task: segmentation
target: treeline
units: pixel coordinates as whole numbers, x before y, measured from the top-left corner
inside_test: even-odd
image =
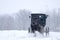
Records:
[[[20,30],[23,29],[27,29],[29,24],[29,20],[30,22],[29,17],[29,16],[31,12],[27,10],[23,9],[25,10],[20,10],[19,12],[12,15],[13,16],[9,15],[6,15],[0,16],[0,30],[18,30],[16,29]]]

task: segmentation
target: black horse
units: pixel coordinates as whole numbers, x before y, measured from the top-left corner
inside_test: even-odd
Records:
[[[29,29],[29,33],[31,29],[32,34],[33,32],[34,34],[36,30],[37,31],[41,33],[43,33],[44,28],[46,24],[46,19],[48,15],[44,14],[31,14],[31,27]]]

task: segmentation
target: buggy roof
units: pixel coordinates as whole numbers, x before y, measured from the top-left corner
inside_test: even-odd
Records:
[[[31,14],[31,18],[40,18],[38,17],[46,18],[47,17],[46,14],[38,13],[40,14],[35,13],[37,14]]]
[[[38,13],[34,13],[36,14],[32,13],[31,15],[44,15],[46,14]]]

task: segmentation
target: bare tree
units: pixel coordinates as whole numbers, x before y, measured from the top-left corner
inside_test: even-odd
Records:
[[[16,27],[17,25],[19,29],[27,29],[29,24],[29,16],[31,12],[27,10],[23,9],[25,10],[20,10],[19,13],[16,14],[16,19],[17,17],[16,21],[17,19],[16,23]]]

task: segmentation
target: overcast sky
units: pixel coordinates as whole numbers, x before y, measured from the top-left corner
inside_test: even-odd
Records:
[[[56,8],[60,8],[60,0],[0,0],[0,14],[4,14],[7,13],[8,14],[17,12],[21,9],[25,9],[29,10],[33,12],[41,12],[39,11],[43,12],[47,10],[50,10]]]

